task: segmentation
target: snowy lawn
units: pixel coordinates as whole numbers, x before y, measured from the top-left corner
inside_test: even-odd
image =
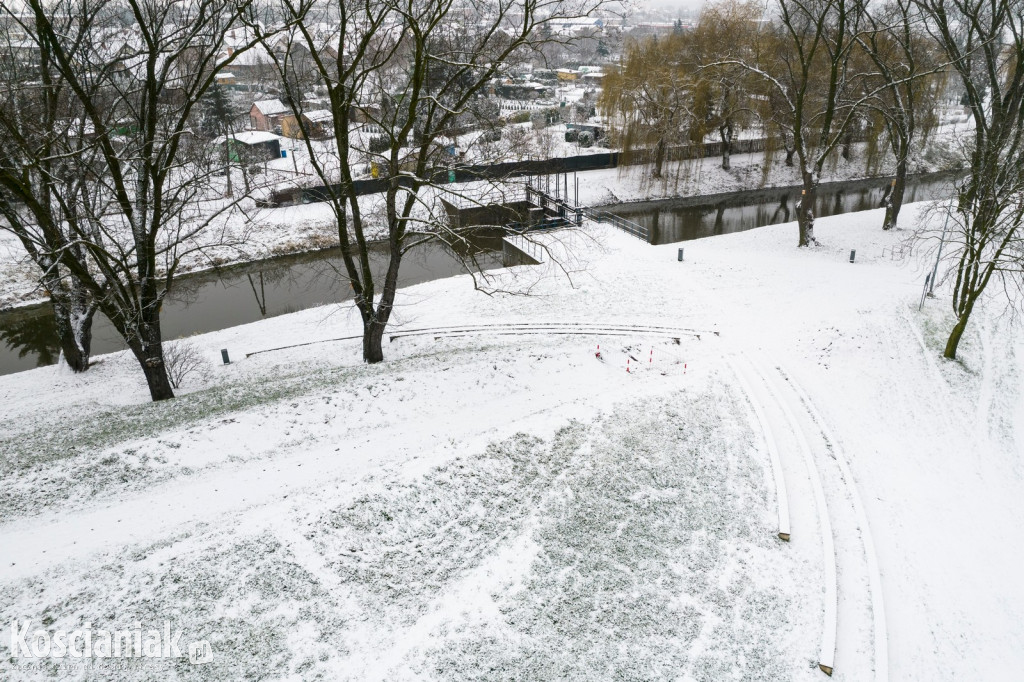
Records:
[[[248,519],[195,528],[79,569],[58,568],[40,580],[13,583],[2,590],[3,618],[42,617],[49,628],[74,627],[83,621],[111,631],[133,621],[183,623],[184,641],[207,638],[218,653],[213,665],[199,669],[184,661],[135,663],[132,679],[319,679],[559,680],[566,679],[740,679],[756,671],[759,679],[811,679],[816,603],[803,588],[814,579],[815,569],[799,561],[772,535],[771,492],[744,412],[734,396],[720,388],[666,391],[657,401],[618,405],[614,414],[586,422],[569,421],[547,440],[521,433],[422,472],[390,472],[367,477],[342,491],[322,491],[304,498],[259,525]]]

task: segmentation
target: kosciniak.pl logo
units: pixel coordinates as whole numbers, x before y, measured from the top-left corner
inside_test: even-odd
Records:
[[[141,622],[135,622],[133,628],[122,630],[94,630],[90,622],[75,630],[34,628],[31,620],[13,620],[10,625],[10,647],[13,657],[20,659],[40,659],[173,658],[184,657],[181,644],[182,630],[172,628],[170,621],[165,621],[161,629],[143,629]],[[186,647],[188,658],[194,665],[212,661],[213,651],[208,641],[203,640],[189,643]]]

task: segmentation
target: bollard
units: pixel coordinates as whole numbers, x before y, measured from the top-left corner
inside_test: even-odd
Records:
[[[850,258],[849,262],[854,264],[856,251],[854,248],[850,253]]]
[[[226,364],[231,364],[230,361],[228,351],[227,349],[222,349],[221,352],[223,364],[228,365]]]
[[[683,262],[684,260],[684,248],[679,248],[678,251],[678,262]]]

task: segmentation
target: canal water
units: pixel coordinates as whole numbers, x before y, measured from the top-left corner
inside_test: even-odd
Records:
[[[161,321],[165,338],[170,339],[231,327],[328,303],[349,299],[353,296],[337,249],[279,258],[177,278],[163,305]],[[46,305],[0,313],[0,375],[56,363],[59,353],[51,307]],[[404,287],[467,272],[462,259],[439,243],[427,243],[414,248],[403,258],[398,285]],[[127,347],[106,318],[98,312],[94,319],[92,351],[95,356]],[[500,235],[475,237],[474,257],[483,270],[502,267]],[[371,246],[371,261],[377,282],[382,281],[388,259],[388,248],[384,244]]]
[[[668,244],[746,230],[767,225],[789,222],[796,219],[795,206],[800,197],[800,188],[779,188],[664,201],[623,204],[603,207],[607,211],[646,227],[651,244]],[[880,208],[890,183],[883,179],[820,185],[814,215],[821,217]],[[951,196],[956,175],[945,173],[917,177],[907,182],[904,204]]]
[[[163,306],[162,323],[165,338],[171,339],[225,328],[352,297],[337,251],[329,250],[301,255],[287,256],[200,274],[179,277]],[[647,227],[653,244],[672,243],[792,221],[800,189],[775,189],[668,201],[618,205],[605,209]],[[49,304],[0,314],[0,375],[55,363],[59,356]],[[402,287],[464,273],[463,261],[441,244],[424,244],[411,251],[404,260],[398,285]],[[879,207],[887,184],[884,180],[821,186],[816,213],[819,217]],[[918,177],[908,184],[906,203],[951,196],[953,175]],[[94,321],[93,353],[97,355],[123,349],[124,345],[108,321],[98,312]],[[480,266],[486,269],[501,267],[501,239],[493,233],[475,239],[473,249]],[[370,258],[380,282],[387,263],[387,246],[374,245]]]

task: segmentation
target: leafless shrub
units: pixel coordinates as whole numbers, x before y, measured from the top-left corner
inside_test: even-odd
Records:
[[[180,388],[188,376],[193,376],[196,380],[201,380],[206,377],[209,371],[209,363],[203,356],[202,352],[193,342],[185,340],[178,340],[164,345],[164,360],[170,383],[174,389]]]

